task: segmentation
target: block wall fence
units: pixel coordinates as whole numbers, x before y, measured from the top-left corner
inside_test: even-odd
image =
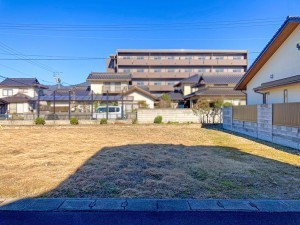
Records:
[[[294,148],[300,150],[300,130],[298,127],[284,126],[279,126],[273,125],[273,109],[272,104],[266,104],[262,105],[257,105],[257,122],[252,122],[237,120],[233,119],[233,107],[227,107],[223,109],[223,127],[224,129],[236,132],[250,136],[256,138],[274,143],[285,146]],[[300,111],[298,115],[299,117]]]

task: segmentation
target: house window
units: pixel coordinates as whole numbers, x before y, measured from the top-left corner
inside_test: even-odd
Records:
[[[142,73],[144,72],[144,69],[137,69],[137,72]]]
[[[22,93],[28,93],[28,89],[19,89],[19,91],[17,92]]]
[[[13,94],[13,89],[3,89],[3,93],[2,91],[3,96],[12,96]]]
[[[284,103],[288,103],[288,90],[286,89],[284,89]]]

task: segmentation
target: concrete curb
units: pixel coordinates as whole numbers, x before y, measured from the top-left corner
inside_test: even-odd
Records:
[[[45,211],[49,212],[96,211],[120,211],[161,212],[183,212],[206,211],[213,211],[220,212],[224,211],[245,212],[300,212],[300,200],[233,200],[215,199],[211,200],[177,199],[171,200],[173,199],[92,199],[84,198],[80,199],[64,198],[28,198],[24,199],[0,199],[0,211]]]

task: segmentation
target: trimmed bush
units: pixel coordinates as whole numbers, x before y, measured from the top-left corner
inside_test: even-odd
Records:
[[[232,105],[233,104],[229,102],[225,102],[223,105],[223,107],[231,107]]]
[[[107,124],[108,122],[106,118],[102,118],[100,121],[100,124]]]
[[[73,125],[78,125],[79,123],[78,118],[74,117],[70,119],[70,124]]]
[[[162,122],[162,118],[163,120],[162,116],[156,116],[154,120],[154,123],[159,124],[163,123]]]
[[[44,118],[36,118],[35,120],[35,124],[38,125],[45,125],[46,123]]]
[[[132,119],[132,124],[137,124],[138,122],[137,118],[133,118],[135,119]]]

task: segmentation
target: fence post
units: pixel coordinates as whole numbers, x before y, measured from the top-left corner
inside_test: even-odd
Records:
[[[40,115],[40,93],[38,90],[38,94],[37,105],[37,116],[39,119]]]
[[[68,104],[69,102],[68,108],[69,106],[68,112],[68,116],[70,121],[71,115],[71,90],[69,90],[69,95]]]
[[[122,97],[121,95],[122,99],[121,97],[122,103],[121,116],[122,121],[124,118],[124,102],[123,89],[122,91]]]
[[[54,91],[53,94],[53,118],[55,121],[55,112],[56,114],[55,107],[55,102],[56,104],[55,100],[56,96],[56,91]]]

